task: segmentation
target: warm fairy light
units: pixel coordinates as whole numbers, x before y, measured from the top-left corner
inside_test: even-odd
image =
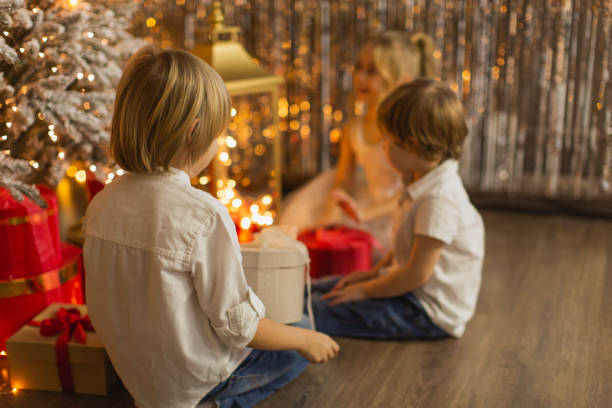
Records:
[[[3,31],[3,34],[8,37],[9,36],[9,32],[7,31]]]
[[[229,154],[226,152],[221,152],[219,155],[219,159],[223,162],[224,162],[228,161],[229,157]]]
[[[249,229],[251,226],[251,219],[247,218],[249,217],[245,217],[241,219],[240,223],[240,227],[245,230]]]
[[[19,109],[15,106],[14,105],[11,109],[15,112]]]
[[[87,37],[91,39],[92,38],[94,37],[94,33],[92,32],[88,32],[87,35]]]
[[[39,8],[35,7],[32,9],[33,14],[34,13],[35,14],[39,12]]]
[[[22,48],[19,48],[20,53],[24,53],[25,52],[25,48],[21,47]]]
[[[40,58],[44,58],[45,54],[42,52],[41,52],[38,54]]]
[[[0,351],[0,356],[5,357],[7,356],[7,354],[5,350],[1,350],[3,351]]]
[[[69,166],[66,171],[66,175],[69,177],[74,177],[77,172],[77,168],[74,166]]]
[[[6,122],[6,126],[7,128],[11,128],[12,126],[12,122]]]
[[[199,178],[199,183],[202,185],[207,185],[209,181],[208,177],[207,176],[203,176]]]
[[[256,214],[259,212],[259,206],[256,204],[252,204],[250,207],[250,209],[251,213]]]
[[[52,72],[56,73],[58,70],[58,68],[57,67],[53,67],[51,68]]]
[[[90,165],[89,169],[91,172],[95,172],[97,169],[96,165],[95,164],[91,164],[93,165]]]
[[[232,179],[231,179],[227,181],[227,185],[231,188],[235,188],[236,184],[236,181]]]
[[[111,174],[110,172],[107,176],[108,179],[113,180],[115,176],[115,174],[111,172]]]
[[[89,74],[87,78],[89,82],[92,82],[95,78],[94,74]]]
[[[116,174],[119,176],[121,176],[126,172],[122,169],[118,169],[116,172]]]
[[[235,139],[233,137],[229,136],[227,136],[226,139],[226,143],[229,148],[233,148],[236,147],[237,143]]]
[[[237,112],[235,108],[231,108],[231,117],[232,117],[236,116]]]
[[[69,0],[69,2],[70,6],[74,7],[75,6],[78,4],[78,0]]]
[[[5,141],[9,138],[8,137],[7,135],[3,135],[0,137],[0,141]]]
[[[38,169],[39,167],[39,163],[33,160],[30,160],[29,163],[33,168]]]
[[[309,111],[310,109],[310,103],[307,101],[302,101],[300,104],[300,109],[303,111]]]
[[[225,190],[225,195],[227,199],[231,199],[235,197],[235,192],[230,188],[229,188]]]
[[[82,72],[78,72],[80,73],[77,73],[76,78],[80,80],[83,79],[84,75]]]
[[[86,181],[86,173],[84,170],[80,170],[76,172],[75,177],[75,178],[77,181],[82,183]]]
[[[48,37],[44,36],[42,38],[43,43],[46,43],[48,41]]]
[[[240,208],[242,204],[242,200],[238,198],[237,198],[232,201],[232,206],[235,208]]]
[[[157,23],[155,18],[151,17],[150,17],[146,19],[146,25],[148,28],[152,28],[156,26]]]
[[[465,69],[462,73],[462,76],[465,81],[469,81],[471,79],[471,75],[470,71],[466,70]]]
[[[272,202],[272,197],[270,195],[266,195],[262,197],[262,203],[265,205],[270,205]]]
[[[18,390],[17,388],[14,388],[11,390],[13,394],[16,394]]]
[[[58,157],[63,160],[65,157],[65,153],[63,151],[59,151],[61,152],[58,152]]]

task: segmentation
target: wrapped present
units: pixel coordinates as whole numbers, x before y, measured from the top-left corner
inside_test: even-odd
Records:
[[[61,267],[35,274],[22,278],[0,280],[0,350],[4,350],[6,339],[51,303],[56,302],[79,304],[84,303],[84,291],[82,253],[81,248],[65,243],[61,243],[63,262]]]
[[[311,277],[318,277],[337,274],[348,274],[356,270],[367,270],[371,268],[372,250],[376,243],[372,235],[364,231],[341,227],[332,227],[306,231],[299,235],[298,239],[304,243],[308,249],[311,262]]]
[[[302,320],[304,304],[305,273],[308,262],[308,254],[306,248],[298,241],[293,239],[276,229],[267,229],[256,235],[253,242],[241,245],[242,258],[243,266],[248,284],[262,301],[266,308],[266,317],[281,323],[292,323]]]
[[[43,186],[39,186],[40,193],[47,204],[47,208],[41,208],[28,198],[20,202],[12,198],[7,190],[0,188],[0,260],[0,280],[20,278],[38,274],[61,267],[62,263],[59,229],[57,214],[57,200],[53,191]]]
[[[7,350],[11,375],[11,386],[18,389],[32,389],[50,391],[60,391],[87,394],[106,395],[118,381],[103,345],[95,333],[87,315],[86,305],[76,305],[53,303],[7,340]]]

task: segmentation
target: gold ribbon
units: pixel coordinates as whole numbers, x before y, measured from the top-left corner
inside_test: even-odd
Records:
[[[79,274],[79,261],[77,258],[75,261],[60,268],[29,277],[6,280],[0,280],[0,299],[8,298],[46,292],[60,287],[63,283],[67,282]]]
[[[15,226],[28,223],[35,224],[41,223],[51,216],[56,212],[52,209],[47,209],[49,210],[43,212],[30,214],[28,215],[8,218],[4,219],[0,219],[0,226]]]

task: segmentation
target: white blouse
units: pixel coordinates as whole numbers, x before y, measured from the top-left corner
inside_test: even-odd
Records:
[[[172,168],[170,174],[148,175],[128,173],[107,186],[91,202],[84,221],[84,255],[87,302],[91,319],[99,336],[105,345],[114,367],[139,408],[160,407],[193,407],[216,385],[227,378],[251,351],[246,347],[254,336],[259,320],[265,313],[264,306],[247,284],[242,267],[240,249],[233,223],[226,208],[212,196],[191,186],[188,174]]]

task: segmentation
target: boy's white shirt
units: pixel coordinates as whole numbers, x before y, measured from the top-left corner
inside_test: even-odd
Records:
[[[253,338],[260,319],[265,313],[264,306],[247,284],[242,267],[240,249],[233,223],[226,208],[209,194],[191,187],[188,174],[172,168],[170,173],[155,175],[143,175],[128,173],[109,185],[93,199],[87,211],[84,224],[84,256],[88,310],[93,324],[106,347],[114,367],[139,408],[195,406],[211,389],[230,375],[251,351],[247,346]]]
[[[484,255],[484,225],[481,217],[470,201],[458,172],[458,164],[456,160],[449,159],[442,163],[423,177],[405,188],[403,201],[397,212],[394,230],[394,265],[399,266],[407,264],[415,234],[436,238],[444,243],[439,259],[428,282],[414,292],[433,322],[453,337],[461,337],[464,332],[466,324],[474,314],[481,282],[481,272]]]

